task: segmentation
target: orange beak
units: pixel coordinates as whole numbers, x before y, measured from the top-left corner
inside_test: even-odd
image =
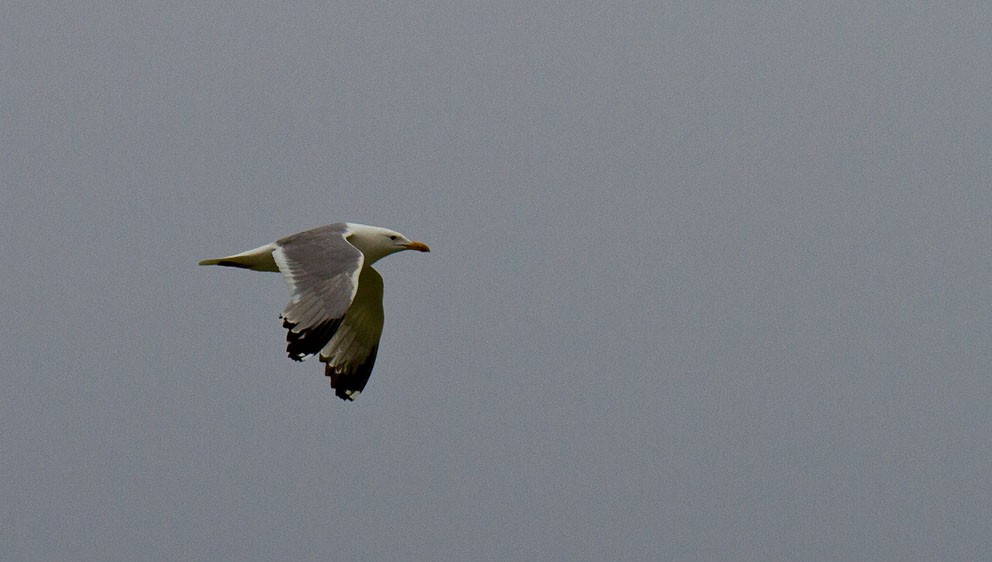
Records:
[[[416,241],[412,241],[405,245],[405,248],[411,250],[415,250],[423,252],[430,252],[430,248],[425,244],[421,242]]]

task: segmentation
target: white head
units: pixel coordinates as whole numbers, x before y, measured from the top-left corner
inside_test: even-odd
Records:
[[[348,241],[365,255],[365,265],[370,265],[384,257],[403,250],[415,250],[423,252],[430,252],[429,247],[424,243],[410,240],[398,232],[383,228],[351,223],[347,223],[351,233],[347,237]]]

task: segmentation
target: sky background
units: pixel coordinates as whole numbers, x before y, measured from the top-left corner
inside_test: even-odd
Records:
[[[510,2],[119,2],[9,2],[0,13],[0,370],[0,560],[547,560],[551,561],[992,560],[992,5],[986,2]],[[318,362],[290,362],[278,316],[289,295],[279,275],[195,266],[197,260],[242,251],[308,228],[340,220],[387,226],[431,245],[432,254],[406,253],[384,259],[386,324],[376,368],[362,398],[351,404],[335,398]]]

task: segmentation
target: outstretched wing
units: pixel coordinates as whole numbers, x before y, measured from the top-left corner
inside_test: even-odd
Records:
[[[272,256],[290,290],[291,299],[280,316],[287,331],[287,351],[290,358],[300,361],[321,351],[332,339],[344,321],[347,312],[359,290],[359,278],[364,259],[363,254],[345,239],[350,233],[347,224],[337,223],[291,235],[275,242]]]
[[[384,320],[383,309],[383,282],[381,276],[370,267],[361,271],[357,293],[337,331],[320,353],[320,360],[326,363],[325,375],[329,377],[337,396],[345,400],[354,400],[364,388],[370,376],[375,361]]]

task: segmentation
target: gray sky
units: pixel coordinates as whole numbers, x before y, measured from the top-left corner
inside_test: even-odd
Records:
[[[0,15],[0,293],[4,390],[0,395],[0,559],[6,560],[989,560],[992,549],[992,222],[992,9],[988,3],[824,2],[785,3],[527,2],[313,3],[9,3]],[[399,254],[379,263],[386,282],[386,327],[375,372],[360,400],[349,405],[334,397],[318,364],[288,361],[278,316],[289,294],[278,275],[195,267],[196,260],[248,249],[303,229],[341,220],[388,226],[433,246],[432,254]]]

